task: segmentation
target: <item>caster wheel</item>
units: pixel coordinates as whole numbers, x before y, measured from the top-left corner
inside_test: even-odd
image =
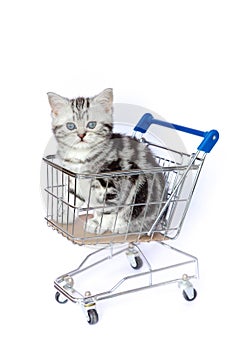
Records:
[[[140,269],[143,265],[143,262],[140,256],[135,256],[133,265],[131,262],[131,267],[136,270]]]
[[[99,319],[97,311],[95,309],[91,309],[87,311],[88,315],[88,323],[91,325],[93,325],[97,323]]]
[[[193,301],[196,297],[197,296],[197,292],[196,289],[193,288],[191,295],[190,296],[190,292],[189,295],[184,289],[183,292],[183,296],[185,299],[185,300],[189,301]]]
[[[61,293],[57,291],[55,295],[55,298],[58,303],[63,304],[67,303],[68,299],[64,299],[64,298],[65,297],[61,298]]]

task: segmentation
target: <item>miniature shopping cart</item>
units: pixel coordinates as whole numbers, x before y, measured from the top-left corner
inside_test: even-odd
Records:
[[[210,152],[220,136],[216,130],[204,132],[156,119],[150,114],[146,112],[132,131],[133,135],[138,142],[144,142],[154,153],[158,166],[151,169],[135,169],[128,171],[116,171],[102,174],[82,174],[71,172],[58,163],[55,156],[51,155],[43,158],[46,169],[47,179],[45,190],[46,194],[47,210],[46,220],[49,226],[77,245],[94,247],[81,264],[75,269],[58,277],[54,283],[56,291],[55,298],[59,303],[64,304],[69,300],[82,306],[88,322],[93,325],[98,322],[97,302],[110,298],[145,289],[170,284],[177,284],[181,289],[185,299],[192,302],[196,297],[197,293],[191,281],[198,278],[198,259],[168,244],[168,240],[173,240],[178,237],[188,209],[206,154]],[[97,179],[127,176],[136,176],[149,173],[154,176],[161,172],[166,180],[166,198],[162,197],[160,203],[156,203],[160,210],[149,230],[143,232],[142,225],[140,230],[133,232],[116,233],[108,231],[103,233],[92,233],[87,231],[86,226],[87,221],[92,217],[95,209],[104,209],[104,205],[93,208],[86,202],[81,208],[76,205],[75,196],[69,198],[69,188],[71,181],[76,189],[76,183],[82,179],[88,180],[89,185],[90,199],[92,188],[91,182]],[[171,148],[165,147],[160,143],[155,143],[147,141],[145,134],[152,124],[198,136],[203,138],[195,153],[190,154]],[[66,215],[59,220],[59,211],[65,208]],[[140,205],[137,203],[131,204],[131,206]],[[142,205],[148,205],[148,203],[139,203]]]

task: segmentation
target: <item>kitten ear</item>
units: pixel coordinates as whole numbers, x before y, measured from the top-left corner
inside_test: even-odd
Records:
[[[61,96],[57,94],[50,92],[47,93],[49,102],[53,113],[56,117],[58,115],[60,111],[67,107],[69,99],[68,101],[68,99]]]
[[[112,111],[113,97],[113,90],[112,88],[108,88],[104,90],[99,94],[95,96],[94,95],[93,101],[97,103],[102,105],[107,113]]]

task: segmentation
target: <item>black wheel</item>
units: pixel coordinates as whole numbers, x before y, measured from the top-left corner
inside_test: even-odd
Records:
[[[139,269],[143,266],[143,262],[140,256],[135,256],[135,263],[133,266],[131,263],[131,267],[135,269],[135,270]]]
[[[196,297],[197,296],[197,292],[196,289],[193,288],[193,297],[190,298],[185,291],[184,289],[183,292],[183,296],[185,299],[185,300],[189,301],[193,301]]]
[[[61,300],[60,296],[61,296],[60,292],[57,291],[55,294],[55,298],[58,303],[63,304],[67,303],[68,299],[65,299]]]
[[[91,309],[87,311],[88,315],[88,319],[89,317],[88,322],[89,324],[93,325],[97,323],[99,319],[97,311],[95,309]]]

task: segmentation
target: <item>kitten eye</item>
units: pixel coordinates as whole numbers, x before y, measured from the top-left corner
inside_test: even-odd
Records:
[[[67,129],[72,130],[76,129],[76,125],[74,123],[70,122],[66,123],[66,125]]]
[[[97,122],[93,121],[90,121],[89,123],[88,121],[87,128],[92,129],[94,129],[96,126]]]

